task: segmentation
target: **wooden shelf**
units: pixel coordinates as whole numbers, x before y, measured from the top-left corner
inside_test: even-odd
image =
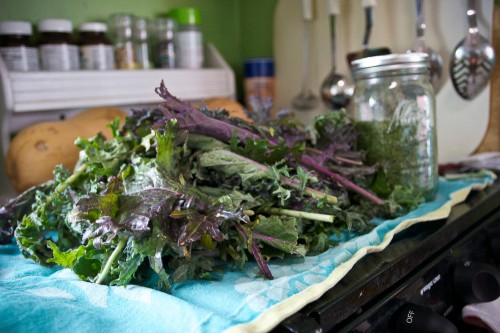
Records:
[[[161,103],[161,99],[155,92],[155,88],[159,86],[162,80],[173,95],[186,101],[200,101],[214,97],[236,98],[235,77],[233,71],[213,45],[207,44],[205,50],[205,67],[201,69],[159,69],[143,70],[81,71],[59,72],[42,71],[34,72],[9,72],[0,58],[0,150],[0,197],[4,195],[5,189],[10,187],[7,181],[4,168],[4,159],[12,134],[31,124],[46,120],[55,120],[60,117],[85,108],[99,106],[121,106],[125,108]]]
[[[3,109],[9,112],[27,112],[65,109],[109,105],[123,105],[149,103],[160,101],[154,90],[164,80],[171,93],[184,100],[201,100],[213,97],[224,97],[235,98],[234,74],[215,48],[211,45],[207,45],[206,58],[207,67],[200,69],[162,69],[140,70],[86,71],[56,72],[13,72],[3,71],[2,80],[4,95]]]

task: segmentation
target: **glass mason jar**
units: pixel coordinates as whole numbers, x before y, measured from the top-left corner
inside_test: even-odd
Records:
[[[175,20],[170,18],[157,18],[154,22],[154,26],[153,28],[155,36],[154,43],[154,58],[156,67],[161,68],[176,68],[176,52],[174,38],[177,28],[177,24]]]
[[[429,59],[426,53],[408,53],[404,54],[393,54],[360,59],[352,62],[351,69],[355,84],[352,108],[348,112],[359,132],[358,147],[366,152],[367,163],[378,166],[372,185],[372,191],[383,197],[387,197],[396,189],[413,191],[413,195],[421,195],[427,200],[432,199],[437,190],[438,180],[438,168],[435,107],[435,98],[429,75]]]
[[[138,65],[134,46],[132,33],[133,29],[133,24],[135,16],[131,14],[119,13],[110,15],[109,24],[114,45],[116,68],[119,69],[137,69]]]

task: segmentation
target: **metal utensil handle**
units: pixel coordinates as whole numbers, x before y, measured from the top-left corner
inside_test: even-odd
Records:
[[[301,90],[303,93],[309,91],[310,89],[311,74],[310,71],[310,44],[312,35],[311,34],[311,26],[313,18],[313,4],[312,0],[302,0],[303,28],[303,46],[302,53],[303,51],[302,66],[302,85]]]
[[[329,12],[330,15],[338,15],[340,12],[339,4],[339,0],[328,0],[328,4]]]
[[[415,1],[416,7],[416,24],[417,38],[420,38],[424,36],[426,26],[425,23],[423,11],[423,0],[417,0]]]
[[[365,7],[365,29],[363,41],[363,48],[366,49],[368,48],[369,41],[371,33],[373,23],[372,14],[372,8],[374,7]]]
[[[469,33],[473,34],[477,34],[478,33],[477,14],[477,5],[476,0],[468,0],[467,11],[467,15],[469,26]]]
[[[330,44],[331,50],[331,62],[332,68],[336,68],[336,49],[335,24],[336,18],[335,20],[335,15],[331,14],[329,18],[330,24],[330,38],[331,46]]]
[[[416,51],[420,52],[424,52],[425,50],[425,38],[424,36],[426,27],[423,10],[423,0],[417,0],[415,1],[416,9]]]
[[[302,0],[302,10],[303,18],[305,21],[309,21],[313,20],[313,7],[312,0]]]
[[[303,46],[302,53],[303,51],[302,66],[302,80],[301,93],[308,93],[311,89],[311,82],[310,61],[310,54],[311,50],[310,45],[312,35],[311,32],[311,26],[312,22],[305,19],[303,29]]]
[[[362,6],[366,8],[367,7],[375,7],[376,5],[376,0],[362,0]]]
[[[339,0],[328,0],[329,10],[329,22],[330,26],[331,54],[331,60],[332,70],[334,70],[336,66],[336,36],[335,38],[336,32],[335,25],[336,19],[336,15],[338,15],[340,11],[339,6]]]

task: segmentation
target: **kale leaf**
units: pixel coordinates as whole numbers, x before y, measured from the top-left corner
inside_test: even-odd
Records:
[[[0,209],[0,241],[7,242],[14,235],[22,254],[44,265],[59,265],[70,268],[83,280],[112,285],[146,282],[154,276],[158,289],[168,291],[172,284],[189,279],[217,279],[226,268],[243,268],[247,260],[255,260],[263,277],[273,278],[268,263],[273,258],[292,256],[302,257],[324,251],[331,245],[330,235],[344,231],[363,232],[370,228],[369,219],[378,214],[400,214],[411,205],[412,191],[395,191],[390,200],[384,201],[358,184],[373,178],[376,167],[364,164],[364,153],[353,149],[357,139],[356,130],[341,111],[316,118],[315,133],[310,133],[289,117],[253,123],[228,118],[228,113],[197,109],[171,95],[162,84],[156,91],[166,101],[162,108],[132,111],[121,128],[117,119],[109,125],[114,136],[108,140],[101,134],[88,138],[78,138],[75,144],[82,150],[74,172],[57,167],[52,181],[37,186],[19,195]]]

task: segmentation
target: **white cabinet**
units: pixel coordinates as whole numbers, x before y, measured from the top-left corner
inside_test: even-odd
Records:
[[[136,106],[160,104],[162,100],[155,92],[155,88],[159,86],[162,80],[173,95],[181,99],[191,101],[201,101],[213,97],[224,97],[235,99],[236,93],[234,73],[214,46],[207,43],[205,54],[206,63],[204,69],[161,69],[139,70],[89,71],[53,72],[44,71],[34,72],[9,72],[0,59],[0,159],[0,197],[11,195],[12,191],[6,177],[4,163],[4,158],[12,135],[28,125],[45,120],[56,120],[62,116],[88,107],[101,106],[122,106],[128,108]]]

